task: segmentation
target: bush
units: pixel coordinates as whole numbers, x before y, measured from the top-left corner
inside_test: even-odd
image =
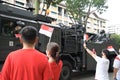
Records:
[[[115,40],[115,43],[119,45],[120,48],[120,35],[115,34],[111,34],[110,38]]]

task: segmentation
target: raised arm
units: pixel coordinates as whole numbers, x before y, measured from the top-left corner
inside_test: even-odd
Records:
[[[116,79],[116,76],[119,69],[118,68],[114,68],[113,71],[113,79],[117,80]]]
[[[113,69],[114,67],[113,72],[113,77],[115,80],[117,75],[118,76],[117,74],[120,67],[120,61],[119,54],[114,60],[113,65]]]
[[[88,54],[90,54],[95,60],[96,54],[97,53],[94,53],[89,49],[86,47],[86,43],[83,44],[83,45]]]

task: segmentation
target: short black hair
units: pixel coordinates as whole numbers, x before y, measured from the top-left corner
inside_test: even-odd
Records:
[[[108,50],[107,49],[103,49],[102,51],[106,56],[109,60],[110,57],[110,54]]]
[[[20,32],[21,36],[21,37],[26,43],[33,44],[34,43],[37,36],[38,36],[38,32],[36,28],[32,26],[26,26],[22,28]]]

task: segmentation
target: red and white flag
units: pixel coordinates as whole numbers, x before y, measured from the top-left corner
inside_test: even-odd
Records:
[[[109,51],[114,51],[116,50],[112,47],[114,46],[108,46],[107,49]]]
[[[96,53],[95,49],[93,47],[92,52],[95,54]]]
[[[87,41],[89,38],[88,34],[84,34],[84,41]]]
[[[20,38],[21,36],[21,34],[15,34],[16,39],[17,38]]]
[[[115,59],[120,61],[120,55],[116,56],[116,58]]]
[[[39,31],[39,33],[43,34],[49,37],[51,37],[53,32],[54,28],[52,28],[46,25],[41,25],[41,27]]]

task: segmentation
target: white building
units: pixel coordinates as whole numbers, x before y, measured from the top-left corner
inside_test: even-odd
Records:
[[[106,32],[106,19],[100,17],[95,13],[94,13],[90,15],[87,22],[87,32],[94,33],[98,33],[102,30],[105,30]]]
[[[115,33],[116,34],[120,34],[120,24],[118,24],[116,25],[108,26],[107,29],[108,33],[111,34]]]

